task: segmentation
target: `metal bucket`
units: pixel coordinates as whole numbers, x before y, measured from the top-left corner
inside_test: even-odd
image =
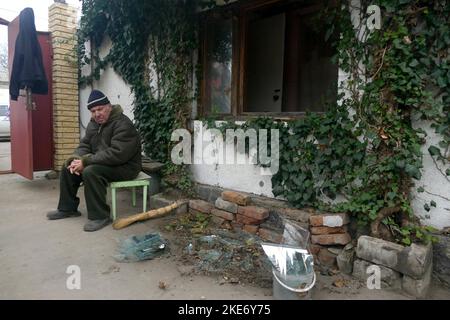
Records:
[[[316,280],[316,275],[314,271],[314,263],[313,256],[305,249],[293,246],[282,244],[262,243],[263,249],[272,264],[273,284],[273,295],[274,299],[289,300],[307,299],[311,296],[309,291],[314,287]]]
[[[314,287],[316,280],[316,276],[313,272],[313,278],[311,283],[303,288],[293,288],[284,283],[277,275],[277,271],[273,270],[273,298],[276,300],[312,300],[312,288]],[[291,275],[286,277],[288,281],[294,283],[305,283],[297,276]]]

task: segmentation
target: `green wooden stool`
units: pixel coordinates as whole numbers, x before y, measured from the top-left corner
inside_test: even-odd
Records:
[[[132,188],[132,205],[136,207],[136,187],[143,187],[143,212],[146,212],[147,206],[147,193],[150,183],[150,176],[144,173],[145,172],[140,172],[138,176],[134,180],[111,182],[109,185],[111,196],[111,216],[113,220],[116,220],[117,215],[116,210],[116,189],[123,188]]]

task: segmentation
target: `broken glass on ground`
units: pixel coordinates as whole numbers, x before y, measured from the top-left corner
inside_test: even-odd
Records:
[[[233,232],[226,230],[215,230],[215,234],[201,236],[193,239],[185,248],[186,258],[195,265],[196,272],[219,275],[228,278],[237,278],[243,282],[255,283],[263,287],[270,287],[271,283],[271,264],[265,256],[260,246],[260,239],[245,232]]]
[[[297,292],[308,291],[314,284],[315,280],[315,276],[313,264],[313,256],[309,254],[307,250],[296,247],[280,244],[263,243],[261,244],[273,267],[273,274],[276,280],[288,290]]]
[[[133,262],[145,260],[153,259],[161,255],[168,250],[168,241],[164,239],[157,233],[147,233],[140,235],[133,235],[125,239],[120,242],[118,250],[118,254],[114,255],[114,259],[119,262]]]
[[[272,264],[273,270],[272,270],[274,278],[286,289],[295,292],[305,292],[311,289],[315,283],[314,260],[312,255],[307,250],[309,238],[309,231],[297,223],[285,220],[284,223],[285,227],[281,244],[265,243],[260,244]]]
[[[186,224],[187,217],[183,216],[183,222],[179,219],[171,224],[182,227],[170,228],[177,233],[176,241],[183,247],[180,259],[184,264],[192,265],[194,272],[220,276],[224,279],[238,278],[240,282],[255,284],[265,288],[271,288],[273,280],[273,266],[263,249],[261,245],[265,241],[257,235],[248,233],[238,228],[229,230],[213,227],[209,225],[203,229],[203,235],[192,232],[191,223]],[[271,213],[266,222],[260,226],[283,235],[283,244],[308,247],[309,233],[307,229],[299,229],[300,224],[287,220],[276,214]]]

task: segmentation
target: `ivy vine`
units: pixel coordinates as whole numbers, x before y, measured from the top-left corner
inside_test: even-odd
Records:
[[[426,134],[424,130],[413,126],[414,120],[423,119],[430,121],[442,139],[439,146],[432,146],[429,150],[431,156],[436,156],[448,166],[440,152],[442,148],[447,156],[449,143],[450,73],[449,45],[450,41],[450,7],[446,1],[380,0],[382,1],[361,1],[362,22],[368,18],[367,9],[369,5],[378,5],[382,13],[382,27],[369,32],[362,42],[357,35],[362,33],[361,29],[356,32],[351,26],[350,16],[346,13],[352,9],[348,2],[342,1],[340,9],[328,12],[330,25],[340,26],[342,37],[336,44],[340,67],[352,77],[344,88],[350,92],[350,97],[342,103],[355,112],[353,121],[368,147],[361,167],[357,172],[357,176],[361,181],[361,186],[352,189],[350,200],[339,208],[355,213],[364,220],[371,221],[371,231],[376,236],[397,239],[408,245],[411,241],[427,238],[422,231],[410,234],[411,224],[416,224],[410,203],[410,188],[421,178],[422,158],[420,148]],[[381,234],[380,225],[382,221],[389,227],[390,233]],[[365,67],[361,71],[361,64]]]

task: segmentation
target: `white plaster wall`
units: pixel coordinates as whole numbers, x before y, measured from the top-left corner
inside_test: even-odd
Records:
[[[227,189],[231,189],[239,191],[248,192],[269,197],[273,197],[271,182],[271,176],[260,176],[259,168],[252,165],[221,165],[217,166],[213,165],[191,165],[191,169],[195,181],[204,184],[213,185]]]
[[[423,224],[432,226],[439,229],[450,227],[450,177],[445,176],[445,171],[448,165],[446,167],[439,162],[435,163],[427,149],[432,145],[438,146],[440,139],[431,127],[429,122],[421,120],[413,123],[414,127],[421,128],[427,132],[426,142],[421,148],[423,156],[423,169],[421,170],[422,176],[421,180],[415,181],[415,186],[411,191],[413,209],[416,216],[418,216]],[[436,203],[436,207],[429,206],[431,209],[428,213],[424,208],[425,203],[429,204],[433,199]],[[422,186],[426,192],[418,193],[417,188]]]
[[[110,66],[101,72],[100,80],[93,82],[92,86],[87,86],[80,90],[79,98],[80,104],[80,132],[81,136],[84,136],[86,127],[89,121],[91,116],[89,111],[86,107],[89,95],[92,89],[96,89],[102,91],[108,98],[112,104],[120,104],[124,110],[124,114],[128,116],[132,120],[134,119],[133,112],[133,105],[134,95],[131,91],[130,86],[126,84],[122,77],[115,72],[111,66]],[[111,47],[111,42],[109,39],[105,39],[100,50],[100,56],[105,58]],[[90,73],[90,66],[84,66],[81,74],[86,75]],[[89,45],[87,45],[87,52],[89,49]]]
[[[192,140],[195,151],[196,145],[201,150],[199,154],[193,153],[192,158],[195,163],[190,166],[194,181],[204,184],[212,185],[235,190],[252,193],[269,197],[274,197],[272,192],[271,175],[263,174],[260,167],[249,163],[248,159],[246,164],[226,164],[224,160],[222,164],[206,164],[213,162],[214,157],[208,155],[205,149],[207,149],[208,137],[204,134],[202,135],[193,135]],[[230,146],[224,146],[224,158],[218,157],[221,159],[225,159],[234,153]],[[218,143],[215,148],[219,148]],[[202,164],[194,164],[199,162]],[[205,125],[203,130],[206,130]]]

